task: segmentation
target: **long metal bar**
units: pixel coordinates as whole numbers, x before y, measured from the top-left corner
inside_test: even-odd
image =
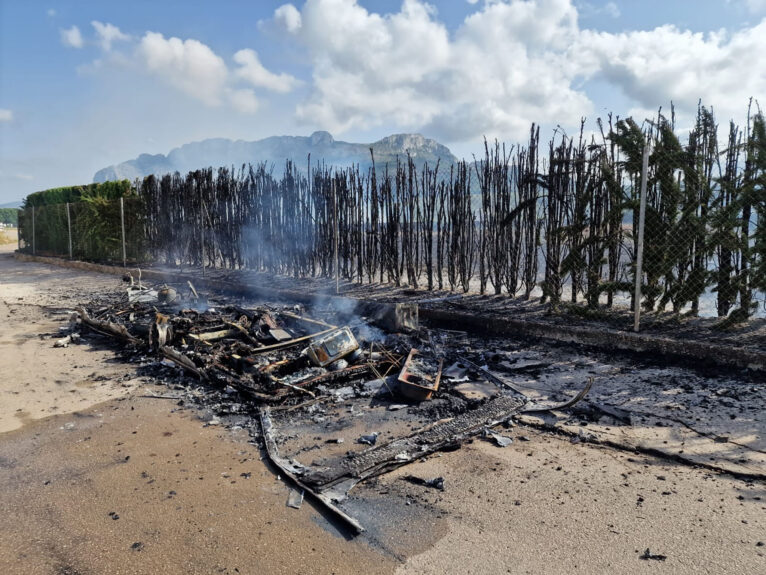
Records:
[[[122,235],[122,251],[123,267],[126,267],[126,234],[125,229],[124,206],[124,199],[122,196],[120,199],[121,229]]]
[[[68,229],[68,242],[69,256],[70,260],[73,259],[72,239],[71,220],[70,209],[70,205],[68,201],[66,204],[66,210]]]
[[[643,149],[640,197],[640,204],[638,228],[638,237],[635,282],[634,307],[634,331],[638,333],[640,324],[641,292],[642,271],[643,265],[644,236],[646,204],[649,156],[650,150],[650,144],[648,139]]]
[[[265,448],[270,461],[293,483],[312,496],[358,534],[365,531],[364,527],[355,519],[336,506],[331,497],[314,490],[303,482],[298,476],[295,469],[291,463],[279,455],[278,447],[274,435],[268,407],[261,407],[259,413]]]
[[[200,186],[199,190],[200,210],[200,231],[201,253],[202,272],[203,278],[205,275],[205,249],[204,242],[205,238],[204,231],[204,205],[203,200],[202,189]]]
[[[322,331],[295,339],[259,348],[253,349],[253,354],[259,354],[276,350],[287,348],[326,334],[332,332],[335,328]]]
[[[339,294],[339,246],[338,248],[339,240],[339,224],[337,198],[337,190],[334,178],[332,182],[334,213],[334,257],[335,265],[336,287],[336,294]]]

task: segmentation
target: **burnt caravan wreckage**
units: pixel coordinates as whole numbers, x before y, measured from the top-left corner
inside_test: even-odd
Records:
[[[523,394],[468,357],[473,353],[457,342],[454,332],[426,329],[418,324],[416,305],[364,305],[362,315],[322,304],[308,310],[296,305],[252,305],[224,298],[206,302],[190,283],[186,286],[151,288],[131,285],[126,296],[107,298],[110,302],[78,307],[69,322],[68,344],[91,331],[116,339],[130,359],[150,368],[165,369],[173,365],[192,377],[173,378],[194,390],[200,403],[217,404],[219,412],[250,417],[272,463],[302,491],[312,496],[358,533],[364,527],[337,506],[356,483],[407,464],[439,450],[455,447],[470,437],[483,433],[499,442],[502,438],[487,429],[511,419],[517,413],[536,409]],[[545,410],[569,406],[587,394],[588,386],[568,404],[545,406]],[[299,505],[298,497],[291,497],[292,506]]]

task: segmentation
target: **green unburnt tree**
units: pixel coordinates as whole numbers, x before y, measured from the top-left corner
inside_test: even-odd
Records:
[[[654,144],[649,160],[643,262],[642,293],[645,297],[644,305],[647,310],[663,309],[671,302],[675,313],[694,298],[696,294],[688,290],[688,274],[693,258],[697,227],[699,223],[696,200],[684,193],[682,173],[686,162],[686,152],[675,134],[672,120],[668,120],[660,112],[651,133]],[[626,205],[633,208],[633,221],[636,228],[639,218],[642,158],[646,138],[640,128],[632,119],[617,122],[611,137],[619,146],[625,159],[621,162],[628,179],[629,187]],[[637,248],[637,234],[633,233],[634,259]]]
[[[699,301],[708,284],[707,264],[711,248],[707,238],[711,202],[714,191],[714,171],[718,163],[717,128],[713,114],[699,103],[695,128],[690,133],[688,143],[681,152],[681,163],[677,179],[681,188],[676,216],[668,214],[671,220],[668,254],[673,264],[671,275],[667,278],[665,292],[660,302],[660,309],[670,300],[676,313],[688,304],[691,304],[691,315],[697,315],[699,311]]]
[[[681,187],[679,173],[684,164],[684,151],[673,129],[672,124],[660,115],[657,128],[656,142],[650,158],[650,166],[653,176],[647,195],[644,260],[647,282],[645,306],[649,310],[653,310],[659,299],[659,309],[664,309],[668,302],[672,302],[674,311],[678,312],[689,295],[682,292],[685,282],[684,272],[688,265],[695,224],[693,210],[687,203]]]
[[[756,142],[755,150],[757,155],[756,160],[759,172],[753,183],[753,196],[757,222],[754,238],[752,278],[753,289],[757,289],[762,293],[766,292],[766,122],[760,113],[754,118],[753,135]]]
[[[754,290],[766,290],[766,264],[763,259],[766,254],[766,220],[766,147],[766,125],[763,114],[759,111],[749,120],[748,136],[745,145],[745,164],[741,197],[742,208],[740,241],[741,249],[741,263],[739,276],[740,316],[749,317],[755,310],[757,303],[754,299]]]
[[[717,193],[711,202],[710,231],[709,241],[713,248],[718,264],[717,268],[713,273],[713,288],[717,293],[717,309],[719,317],[726,317],[736,302],[738,292],[736,284],[736,264],[739,252],[740,203],[739,198],[741,183],[738,169],[741,152],[741,132],[734,122],[730,122],[726,148],[722,152],[723,166],[718,168],[720,174],[717,180]]]
[[[18,220],[19,210],[16,208],[0,208],[0,223],[8,225],[14,226],[18,225]]]
[[[721,190],[716,206],[714,225],[716,232],[712,239],[719,254],[718,285],[718,316],[726,316],[726,320],[720,325],[724,327],[747,320],[753,313],[758,305],[753,296],[755,291],[764,289],[764,256],[766,241],[764,229],[766,162],[766,129],[763,116],[760,111],[754,115],[748,114],[747,128],[743,134],[732,123],[725,158],[725,166],[721,180]],[[738,297],[739,305],[729,312]],[[744,156],[744,165],[740,169],[740,160]]]
[[[624,177],[624,181],[621,184],[623,205],[627,209],[632,209],[632,217],[633,227],[625,233],[631,241],[631,248],[630,258],[632,262],[630,284],[635,283],[637,243],[637,233],[632,233],[637,227],[639,219],[641,176],[643,152],[647,139],[640,127],[632,118],[615,121],[614,127],[609,134],[609,140],[618,148],[621,158],[613,163]],[[633,291],[629,290],[632,310],[636,304]],[[613,185],[617,184],[616,180]]]

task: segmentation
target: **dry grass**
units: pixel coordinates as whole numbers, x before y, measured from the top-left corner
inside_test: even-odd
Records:
[[[16,228],[5,228],[0,231],[0,245],[4,245],[13,244],[17,243],[18,231]]]

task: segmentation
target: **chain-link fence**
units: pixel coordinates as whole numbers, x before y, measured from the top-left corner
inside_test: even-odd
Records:
[[[762,313],[766,280],[766,127],[759,115],[745,135],[732,126],[728,144],[719,144],[717,125],[703,108],[696,126],[682,145],[668,122],[661,118],[646,131],[631,120],[619,120],[598,137],[556,135],[546,146],[540,145],[539,129],[532,129],[528,143],[510,149],[486,145],[484,158],[451,166],[418,165],[409,157],[362,172],[359,167],[335,170],[320,164],[306,174],[289,161],[280,177],[265,165],[150,176],[121,192],[124,199],[108,200],[93,194],[79,203],[55,203],[26,208],[20,218],[20,248],[25,252],[109,262],[140,262],[260,271],[299,278],[314,277],[336,278],[355,283],[386,283],[420,289],[502,294],[519,299],[537,298],[555,308],[574,304],[574,310],[632,309],[637,330],[642,312],[719,316],[738,321]]]
[[[669,127],[661,124],[650,136],[644,149],[641,181],[644,182],[640,212],[635,225],[638,239],[643,227],[643,242],[637,241],[640,275],[636,286],[641,298],[640,311],[670,311],[681,314],[727,317],[737,321],[762,312],[766,287],[766,243],[766,191],[763,186],[763,167],[758,168],[752,143],[742,139],[733,126],[727,147],[721,149],[713,131],[703,123],[690,133],[688,144],[682,147]]]
[[[80,202],[32,206],[21,210],[19,216],[19,250],[25,253],[103,262],[139,263],[147,261],[144,225],[144,211],[142,203],[138,197],[128,197],[115,200],[96,198]]]

